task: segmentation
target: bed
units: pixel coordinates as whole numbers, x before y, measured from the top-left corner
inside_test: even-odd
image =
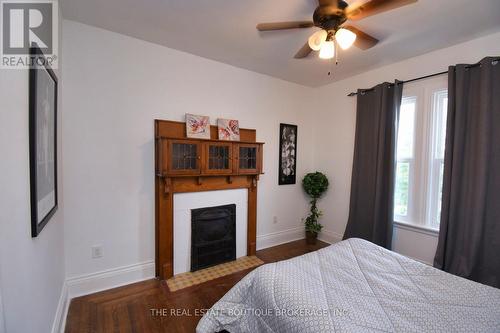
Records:
[[[315,252],[288,260],[264,265],[249,273],[210,309],[204,315],[197,327],[197,333],[210,333],[226,330],[232,333],[245,332],[443,332],[500,332],[500,290],[452,275],[380,247],[364,240],[353,238],[335,244]]]

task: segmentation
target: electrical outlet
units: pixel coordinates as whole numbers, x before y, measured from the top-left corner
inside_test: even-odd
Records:
[[[278,217],[277,216],[273,216],[273,224],[277,224],[278,222]]]
[[[92,246],[92,258],[101,258],[103,255],[103,250],[101,245],[95,245],[97,246]]]

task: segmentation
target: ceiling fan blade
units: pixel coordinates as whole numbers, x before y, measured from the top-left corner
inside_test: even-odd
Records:
[[[345,11],[348,19],[353,20],[357,20],[387,11],[414,3],[419,0],[373,0],[366,2],[360,0],[348,6]]]
[[[257,24],[256,28],[260,31],[285,30],[284,29],[306,28],[314,27],[314,23],[311,21],[292,21],[290,22],[285,22],[265,23],[261,23]]]
[[[363,50],[366,50],[376,45],[379,41],[379,40],[354,27],[352,26],[346,26],[342,27],[344,28],[351,31],[356,34],[356,39],[354,43],[355,46]]]
[[[307,41],[302,48],[295,54],[294,58],[299,59],[304,58],[308,56],[312,50],[309,46]]]

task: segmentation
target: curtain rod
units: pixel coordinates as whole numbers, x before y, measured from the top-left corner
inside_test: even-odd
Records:
[[[404,81],[399,82],[403,84],[412,82],[432,77],[447,74],[449,70],[445,71],[428,75],[412,79]],[[482,65],[481,64],[481,62],[475,64],[467,65],[466,68],[470,68],[478,66]],[[346,96],[353,97],[351,96],[355,96],[359,93],[355,92],[351,92]],[[370,89],[364,89],[360,91],[364,92],[373,91],[374,87]],[[500,61],[500,58],[492,58],[492,63]]]
[[[433,77],[436,76],[443,75],[448,73],[448,71],[444,71],[442,72],[436,73],[420,77],[404,81],[400,81],[400,83],[404,84],[420,80]],[[355,96],[359,93],[355,92],[351,92],[346,96],[351,97]],[[366,92],[371,91],[374,89],[372,88],[370,89],[363,89],[362,92]]]

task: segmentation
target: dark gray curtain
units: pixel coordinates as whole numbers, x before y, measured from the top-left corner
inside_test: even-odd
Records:
[[[500,288],[500,64],[492,58],[485,58],[477,65],[457,65],[449,68],[448,111],[441,220],[438,246],[434,262],[434,266],[448,272],[479,282]]]
[[[349,219],[343,239],[354,237],[362,238],[389,249],[391,249],[392,235],[395,169],[395,160],[398,120],[403,88],[403,83],[396,80],[396,84],[382,83],[369,90],[358,90],[355,142],[351,190]]]

